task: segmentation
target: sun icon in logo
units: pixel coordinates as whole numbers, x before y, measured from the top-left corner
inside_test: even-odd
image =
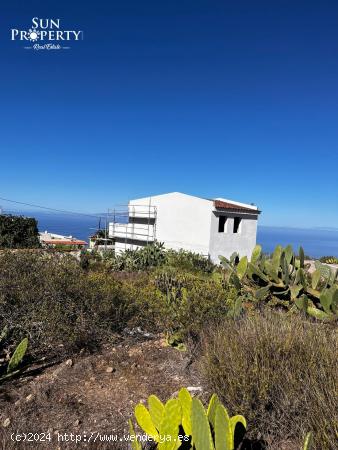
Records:
[[[40,33],[41,32],[35,29],[29,29],[28,33],[28,37],[31,42],[36,42],[39,37]]]

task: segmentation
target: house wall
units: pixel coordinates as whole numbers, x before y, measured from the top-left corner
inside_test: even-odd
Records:
[[[139,199],[131,200],[129,204],[136,205],[146,205],[150,204],[157,207],[156,216],[156,239],[164,244],[166,248],[180,249],[181,248],[203,254],[207,256],[209,252],[210,230],[212,203],[211,201],[188,195],[176,192],[172,193]]]
[[[233,252],[238,252],[240,256],[246,256],[250,257],[253,250],[256,244],[257,224],[257,215],[240,214],[228,213],[224,212],[220,213],[212,211],[211,218],[210,238],[209,251],[210,257],[213,262],[219,263],[219,255],[230,257]],[[224,232],[218,232],[219,216],[224,214],[227,218]],[[239,232],[235,234],[233,230],[234,217],[239,217],[242,219]]]

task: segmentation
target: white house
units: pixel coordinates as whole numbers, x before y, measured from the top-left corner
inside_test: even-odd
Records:
[[[206,199],[177,192],[131,200],[128,205],[127,223],[109,222],[109,237],[114,238],[116,252],[128,249],[135,249],[155,241],[163,242],[166,248],[190,250],[210,257],[212,261],[219,263],[219,255],[229,256],[236,251],[242,256],[250,255],[256,243],[257,222],[260,212],[256,206],[237,202],[221,198],[211,199]]]
[[[72,236],[64,236],[46,231],[39,233],[39,238],[41,243],[43,247],[52,248],[58,246],[68,246],[73,249],[80,249],[87,245],[87,242],[78,239]]]

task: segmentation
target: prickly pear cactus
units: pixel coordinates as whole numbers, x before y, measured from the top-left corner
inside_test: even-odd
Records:
[[[7,369],[7,373],[13,372],[19,365],[23,358],[26,352],[28,345],[28,339],[24,338],[19,344],[16,348],[9,362]]]
[[[157,448],[160,450],[176,450],[180,445],[180,441],[178,437],[179,433],[179,427],[182,421],[182,409],[180,399],[169,399],[165,405],[155,395],[151,395],[148,399],[148,409],[141,403],[135,407],[135,417],[139,426],[151,439],[157,443]],[[131,423],[130,430],[135,434]],[[137,446],[134,450],[138,450]]]
[[[306,435],[303,447],[303,450],[311,450],[312,448],[312,433],[310,432]]]
[[[241,444],[246,428],[246,422],[244,417],[240,415],[230,417],[227,411],[215,393],[211,398],[206,411],[199,398],[193,398],[187,389],[183,388],[178,392],[178,398],[168,400],[165,405],[155,396],[151,395],[148,399],[148,408],[142,404],[137,405],[135,409],[135,418],[140,428],[157,443],[157,448],[161,450],[177,450],[181,445],[184,439],[184,449],[205,450],[234,450]],[[133,439],[133,450],[139,450],[143,447],[137,441],[133,424],[129,420],[129,431]]]
[[[238,301],[235,307],[229,311],[229,317],[236,317],[241,314],[242,306],[250,302],[255,305],[263,301],[270,306],[302,311],[307,314],[319,320],[329,321],[338,319],[338,271],[318,261],[315,262],[316,270],[311,274],[309,270],[311,264],[306,264],[304,250],[300,247],[297,257],[290,245],[284,248],[278,245],[270,257],[263,255],[259,245],[254,248],[250,261],[245,257],[239,258],[237,254],[229,259],[220,256],[221,264],[225,270],[227,282],[235,288],[238,294]]]

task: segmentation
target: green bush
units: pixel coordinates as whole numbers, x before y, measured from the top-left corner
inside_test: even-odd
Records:
[[[215,269],[215,265],[210,261],[210,259],[202,255],[190,251],[182,250],[182,249],[178,251],[174,250],[167,250],[166,255],[167,260],[166,264],[169,266],[188,271],[193,272],[200,272],[211,273]]]
[[[114,273],[113,277],[121,283],[121,292],[126,302],[133,305],[137,313],[132,316],[127,324],[131,327],[140,326],[145,330],[152,332],[161,332],[167,334],[169,341],[174,341],[178,343],[192,339],[198,339],[201,331],[207,324],[212,324],[224,318],[235,300],[236,292],[233,288],[223,286],[209,277],[193,274],[176,269],[164,267],[152,272],[142,272],[132,273],[120,272]]]
[[[60,244],[56,244],[55,246],[54,244],[53,250],[60,252],[70,252],[77,251],[79,250],[78,246],[74,245]]]
[[[235,321],[229,319],[205,333],[203,340],[204,355],[201,363],[206,382],[210,389],[216,392],[233,413],[240,411],[244,414],[250,424],[250,431],[252,438],[262,434],[271,444],[271,448],[277,449],[282,447],[281,442],[294,442],[300,449],[302,437],[309,431],[314,432],[315,449],[336,450],[337,438],[338,411],[336,402],[338,391],[338,370],[337,359],[338,337],[337,329],[332,325],[312,323],[297,315],[289,315],[268,311]]]
[[[27,248],[39,248],[40,246],[39,235],[37,225],[37,221],[33,218],[29,218],[20,216],[4,215],[0,215],[0,248],[16,249]]]
[[[225,317],[234,301],[237,292],[231,287],[225,286],[209,278],[172,268],[159,270],[154,277],[154,282],[160,294],[162,309],[161,317],[163,322],[163,327],[168,333],[177,335],[177,338],[184,340],[188,338],[197,338],[205,325],[220,320]]]

